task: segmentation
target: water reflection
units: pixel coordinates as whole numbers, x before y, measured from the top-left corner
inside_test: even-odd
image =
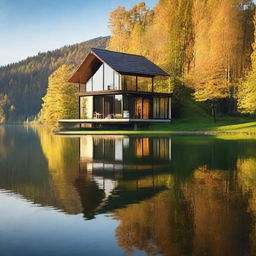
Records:
[[[23,196],[29,201],[42,206],[50,206],[69,215],[81,215],[85,224],[102,215],[116,222],[117,226],[112,226],[117,246],[121,248],[125,254],[135,254],[139,251],[149,255],[256,255],[256,141],[228,141],[204,137],[188,137],[110,136],[97,136],[63,137],[53,135],[45,129],[26,129],[18,127],[0,127],[0,189]],[[78,230],[82,223],[74,224]],[[93,243],[99,243],[96,239]]]

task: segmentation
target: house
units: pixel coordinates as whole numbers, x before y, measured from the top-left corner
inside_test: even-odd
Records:
[[[82,64],[69,80],[69,82],[79,84],[79,119],[71,120],[59,120],[60,123],[67,123],[114,124],[143,123],[170,122],[171,118],[171,93],[167,91],[168,87],[168,74],[156,65],[143,56],[92,48],[90,52]]]

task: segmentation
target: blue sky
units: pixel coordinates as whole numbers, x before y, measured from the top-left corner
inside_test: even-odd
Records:
[[[0,0],[0,66],[15,62],[30,56],[35,55],[40,51],[41,52],[84,41],[100,36],[109,35],[108,22],[109,13],[119,5],[123,5],[129,9],[134,5],[141,1],[137,0],[84,0]],[[155,0],[144,0],[149,7],[153,7],[159,1]]]

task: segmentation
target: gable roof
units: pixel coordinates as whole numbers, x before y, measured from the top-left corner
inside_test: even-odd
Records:
[[[69,82],[76,83],[86,83],[98,69],[102,63],[105,63],[111,67],[115,71],[123,75],[133,75],[154,77],[155,76],[169,76],[169,74],[164,71],[159,67],[149,60],[143,56],[112,51],[94,48],[92,48],[90,53],[88,54],[86,58],[82,64],[69,80]]]

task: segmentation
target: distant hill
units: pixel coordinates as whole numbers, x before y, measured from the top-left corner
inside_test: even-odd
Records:
[[[48,82],[48,76],[62,64],[74,64],[75,66],[79,66],[92,47],[101,48],[105,48],[110,37],[100,37],[94,39],[73,45],[63,47],[57,50],[40,53],[34,57],[30,57],[20,62],[1,67],[0,68],[0,94],[7,95],[8,97],[7,103],[4,108],[6,122],[18,122],[34,118],[41,108],[42,103],[41,98],[45,95]]]

